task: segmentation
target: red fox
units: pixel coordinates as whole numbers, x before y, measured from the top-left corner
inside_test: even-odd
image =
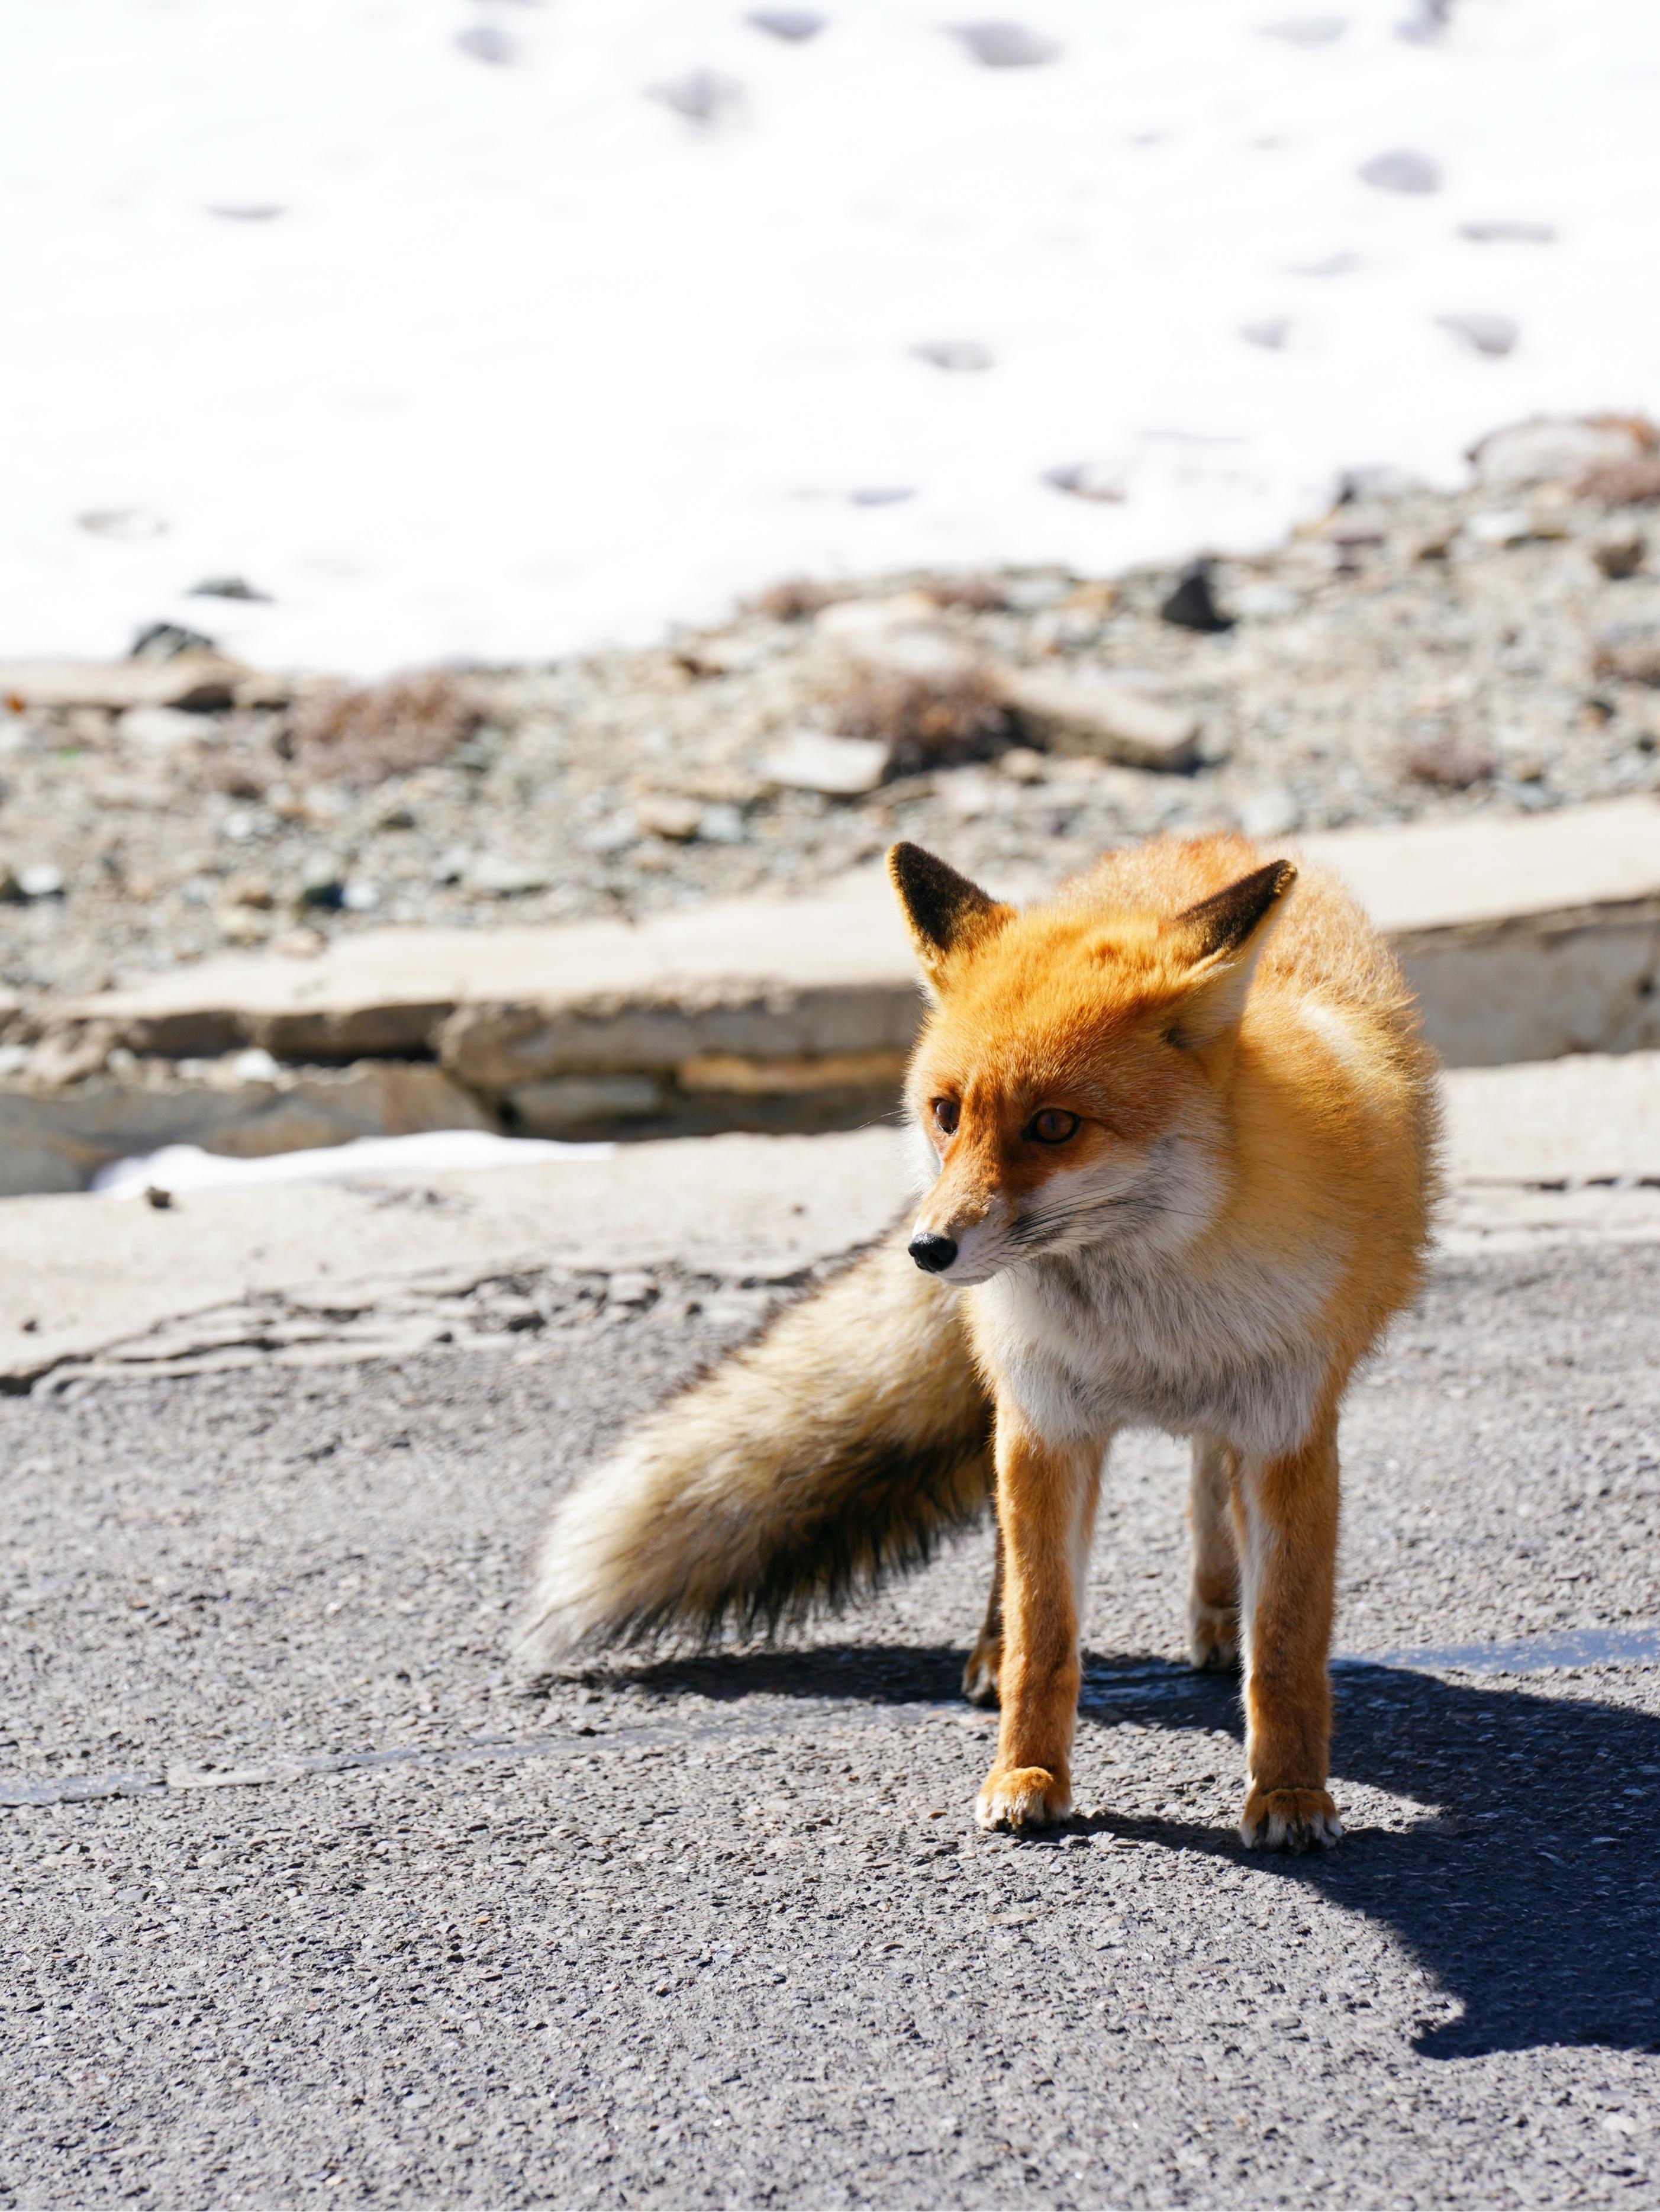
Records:
[[[968,1695],[1001,1706],[997,1752],[975,1807],[984,1826],[1041,1828],[1069,1816],[1079,1668],[1079,1612],[1103,1462],[1118,1429],[1149,1425],[1191,1438],[1190,1653],[1196,1668],[1245,1668],[1246,1790],[1239,1828],[1245,1844],[1300,1849],[1336,1842],[1342,1831],[1327,1785],[1341,1401],[1353,1371],[1420,1283],[1436,1180],[1435,1066],[1393,956],[1337,883],[1223,834],[1112,854],[1047,905],[1017,913],[916,846],[895,845],[888,861],[932,1006],[912,1060],[906,1096],[931,1178],[914,1221],[645,1424],[558,1507],[542,1553],[526,1645],[536,1658],[675,1628],[776,1627],[925,1558],[942,1534],[976,1520],[994,1492],[998,1544],[988,1614],[964,1676]]]

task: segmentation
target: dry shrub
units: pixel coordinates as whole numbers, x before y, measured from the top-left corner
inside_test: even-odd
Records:
[[[894,771],[906,773],[993,757],[1009,744],[1014,734],[1010,716],[993,681],[978,672],[938,678],[895,672],[869,672],[857,678],[833,701],[837,728],[842,735],[876,739],[889,745]]]
[[[1577,487],[1578,495],[1611,507],[1660,502],[1660,454],[1647,453],[1601,465],[1587,472]]]
[[[1409,747],[1403,757],[1403,772],[1411,781],[1447,790],[1463,791],[1490,778],[1498,768],[1494,756],[1478,744],[1449,733],[1420,740]]]
[[[1593,659],[1594,673],[1599,678],[1660,687],[1660,639],[1605,640],[1596,647]]]
[[[760,594],[753,603],[754,611],[767,619],[781,622],[795,622],[812,617],[833,602],[838,595],[828,587],[809,578],[785,579]]]
[[[1646,453],[1660,450],[1660,427],[1646,416],[1625,412],[1613,411],[1596,414],[1588,418],[1593,428],[1624,430]]]
[[[375,686],[353,690],[330,689],[299,703],[292,718],[291,739],[295,763],[314,776],[366,784],[443,762],[476,731],[484,716],[476,695],[461,679],[443,671],[396,677]]]

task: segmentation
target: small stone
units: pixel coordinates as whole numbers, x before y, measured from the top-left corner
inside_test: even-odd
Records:
[[[232,878],[227,885],[227,895],[231,904],[259,910],[269,910],[274,904],[274,894],[269,879],[260,875],[246,875]]]
[[[486,852],[471,856],[466,862],[461,879],[466,890],[485,896],[501,897],[522,896],[546,890],[552,878],[548,865],[515,860],[501,854]]]
[[[858,796],[877,788],[888,774],[891,758],[890,748],[879,740],[833,736],[805,729],[796,731],[759,763],[760,773],[773,784],[830,796]]]
[[[1198,720],[1190,708],[1172,706],[1130,684],[1106,677],[1045,670],[1006,672],[1001,683],[1003,699],[1022,729],[1051,751],[1077,754],[1133,767],[1183,771],[1197,759]]]
[[[595,855],[603,857],[620,853],[634,842],[639,833],[634,817],[628,810],[621,810],[597,823],[583,835],[580,842],[584,849]]]
[[[826,18],[809,9],[785,9],[753,10],[745,19],[752,27],[788,43],[806,43],[826,27]]]
[[[216,652],[215,641],[205,635],[173,623],[160,622],[147,625],[136,637],[129,654],[129,659],[148,662],[166,662],[184,654]]]
[[[1487,548],[1508,548],[1525,543],[1535,535],[1532,517],[1523,508],[1481,512],[1469,516],[1464,524],[1464,535],[1474,544]]]
[[[1469,453],[1479,483],[1489,491],[1513,490],[1542,482],[1578,483],[1589,471],[1634,459],[1642,452],[1639,441],[1631,429],[1618,424],[1595,423],[1575,418],[1537,417],[1504,428],[1481,441]]]
[[[1362,181],[1375,189],[1406,194],[1429,194],[1439,190],[1442,180],[1439,167],[1426,155],[1408,149],[1392,149],[1372,157],[1360,167],[1358,173]]]
[[[275,1083],[281,1073],[279,1063],[267,1049],[255,1047],[231,1055],[228,1072],[238,1085]]]
[[[1190,563],[1182,571],[1176,588],[1160,605],[1160,613],[1164,620],[1174,625],[1205,634],[1222,633],[1233,626],[1233,617],[1219,610],[1213,594],[1210,562],[1202,558]]]
[[[1041,753],[1027,747],[1014,747],[1003,754],[997,764],[1003,775],[1019,784],[1028,786],[1039,784],[1045,781],[1049,772],[1048,763]]]
[[[270,595],[257,590],[241,576],[205,578],[190,589],[189,596],[204,596],[245,602],[269,603]]]
[[[51,863],[38,863],[23,867],[16,872],[15,881],[21,897],[28,902],[61,897],[64,890],[64,880],[61,870]]]
[[[203,717],[165,706],[141,706],[131,708],[118,716],[114,725],[115,735],[124,743],[155,753],[172,752],[202,738],[204,728]]]
[[[1239,805],[1237,816],[1242,833],[1254,840],[1269,839],[1287,835],[1297,829],[1301,811],[1293,793],[1284,785],[1269,785],[1247,796]]]
[[[1120,458],[1102,458],[1062,465],[1044,472],[1043,481],[1061,492],[1088,501],[1102,503],[1122,503],[1127,497],[1128,464]]]
[[[1042,65],[1057,59],[1062,49],[1057,43],[1041,37],[1016,22],[991,20],[953,27],[953,33],[982,66],[1000,69]]]
[[[736,845],[747,842],[748,831],[744,816],[736,805],[724,802],[716,802],[705,807],[700,816],[697,835],[706,844]]]
[[[343,905],[345,887],[332,862],[324,860],[309,863],[303,872],[296,902],[301,908],[330,911],[338,910]]]
[[[467,27],[456,34],[454,43],[459,50],[477,59],[497,66],[509,64],[516,56],[513,41],[497,25],[483,23]]]
[[[708,128],[736,119],[742,111],[744,96],[742,84],[708,69],[698,69],[651,88],[650,95],[684,118]]]
[[[92,535],[117,541],[140,542],[162,536],[169,526],[167,521],[151,511],[140,508],[88,511],[77,517],[77,526]]]
[[[1512,319],[1499,314],[1474,312],[1444,315],[1434,318],[1438,325],[1479,354],[1490,357],[1501,357],[1509,354],[1519,340],[1519,325]]]
[[[1556,228],[1547,222],[1500,218],[1469,221],[1459,225],[1459,235],[1475,243],[1521,243],[1541,244],[1555,242],[1558,234]]]
[[[995,364],[993,356],[988,348],[974,340],[943,340],[923,343],[912,347],[912,351],[915,357],[942,370],[959,373],[978,373],[990,370]]]
[[[1239,619],[1250,621],[1269,621],[1285,618],[1295,614],[1302,605],[1300,596],[1291,588],[1270,580],[1253,580],[1242,584],[1232,595],[1232,604]]]
[[[1346,33],[1348,25],[1347,18],[1335,15],[1317,15],[1293,18],[1262,26],[1263,34],[1298,45],[1318,46],[1334,43]]]
[[[348,881],[342,888],[341,905],[347,911],[362,913],[374,910],[380,904],[380,892],[375,884],[367,880],[355,878]]]
[[[1591,558],[1604,577],[1611,580],[1623,580],[1638,574],[1646,556],[1647,542],[1643,532],[1633,526],[1608,531],[1593,541],[1590,548]]]
[[[704,811],[695,801],[676,794],[657,793],[647,795],[635,803],[635,816],[643,832],[677,842],[689,842],[700,834]]]

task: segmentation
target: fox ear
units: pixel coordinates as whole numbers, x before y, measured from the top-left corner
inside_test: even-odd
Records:
[[[1251,980],[1279,902],[1297,878],[1296,867],[1287,860],[1275,860],[1176,915],[1168,927],[1191,965],[1180,991],[1169,1032],[1173,1042],[1188,1047],[1212,1042],[1236,1025],[1242,1017]]]
[[[1014,908],[1000,903],[936,857],[914,844],[901,842],[889,848],[888,870],[905,916],[914,951],[929,981],[938,988],[953,956],[984,940],[1013,918]]]

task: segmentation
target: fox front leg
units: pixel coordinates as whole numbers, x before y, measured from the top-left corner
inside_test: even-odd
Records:
[[[1072,1808],[1069,1765],[1080,1682],[1079,1614],[1105,1449],[1071,1440],[1057,1445],[1038,1437],[1007,1401],[999,1401],[997,1425],[997,1510],[1003,1569],[1003,1644],[999,1682],[1001,1714],[997,1757],[977,1801],[976,1818],[986,1828],[1044,1827],[1063,1820]]]
[[[1245,1845],[1299,1850],[1333,1844],[1342,1836],[1342,1824],[1327,1787],[1331,1710],[1328,1657],[1333,1618],[1339,1484],[1336,1406],[1323,1413],[1302,1446],[1275,1460],[1243,1462],[1233,1491],[1239,1559],[1245,1650],[1247,1793],[1239,1827]]]

